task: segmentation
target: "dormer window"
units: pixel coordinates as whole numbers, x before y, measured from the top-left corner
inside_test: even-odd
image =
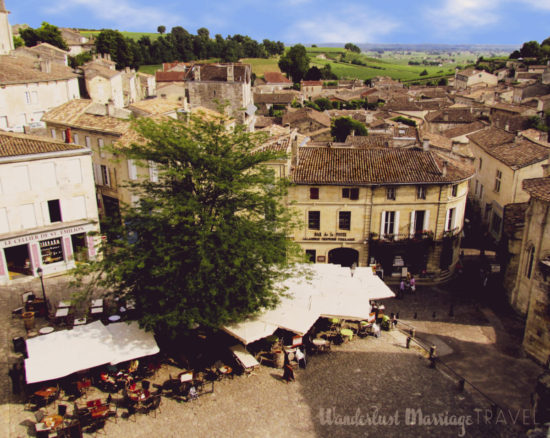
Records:
[[[421,199],[425,200],[426,198],[426,187],[424,186],[417,186],[417,199]]]
[[[319,199],[319,188],[315,187],[311,187],[310,190],[310,199],[315,199],[315,200]]]
[[[359,197],[359,188],[343,188],[342,191],[342,198],[353,200],[357,200]]]

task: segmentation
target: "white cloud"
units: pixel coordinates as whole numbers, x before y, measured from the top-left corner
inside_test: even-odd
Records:
[[[398,23],[392,19],[377,14],[373,14],[354,8],[339,11],[338,15],[335,13],[318,14],[312,13],[306,18],[297,21],[291,24],[287,31],[285,40],[292,42],[298,41],[306,43],[311,42],[348,42],[359,43],[376,42],[380,36],[388,34],[398,26]]]
[[[499,19],[498,8],[501,2],[500,0],[445,0],[443,7],[428,10],[424,13],[435,28],[444,32],[461,30],[462,29],[474,29],[496,23]]]
[[[525,3],[531,6],[536,9],[541,9],[546,11],[550,11],[550,0],[518,0],[522,3]]]
[[[163,25],[170,26],[182,21],[182,18],[166,11],[166,6],[159,5],[158,7],[146,6],[125,0],[56,0],[48,5],[45,9],[51,14],[55,14],[68,11],[72,9],[78,9],[80,14],[85,8],[95,17],[113,24],[122,30],[126,30],[130,29],[141,30],[155,28],[159,25]]]

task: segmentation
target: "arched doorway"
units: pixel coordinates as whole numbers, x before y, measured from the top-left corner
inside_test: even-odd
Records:
[[[329,259],[328,262],[334,264],[338,264],[347,267],[351,267],[355,262],[356,266],[358,264],[359,252],[356,250],[349,248],[335,248],[337,249],[330,250],[328,254]]]

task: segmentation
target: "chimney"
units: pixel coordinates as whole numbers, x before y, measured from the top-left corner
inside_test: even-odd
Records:
[[[506,123],[504,129],[504,130],[509,131],[510,127],[508,123]]]
[[[447,176],[448,165],[448,161],[443,161],[442,172],[442,176],[445,177]]]
[[[298,152],[299,147],[298,146],[297,135],[294,135],[292,140],[291,143],[291,165],[295,167],[296,166],[298,165],[298,159],[299,161]]]
[[[428,151],[430,150],[430,140],[428,138],[424,138],[422,144],[423,151],[427,152]]]
[[[44,59],[40,59],[39,62],[39,67],[41,72],[47,73],[51,73],[51,64],[50,60]]]
[[[234,82],[234,64],[230,63],[232,64],[227,65],[227,82]]]
[[[65,143],[69,144],[73,143],[72,138],[71,128],[69,126],[65,131]]]
[[[550,177],[550,151],[549,154],[548,161],[547,163],[542,165],[543,175],[543,177],[547,178]]]

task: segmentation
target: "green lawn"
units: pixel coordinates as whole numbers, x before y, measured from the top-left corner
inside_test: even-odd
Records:
[[[257,77],[263,76],[265,72],[280,72],[278,65],[278,58],[270,58],[266,59],[260,58],[245,58],[240,60],[240,62],[250,64],[252,69],[252,72],[256,74]]]
[[[138,71],[140,72],[149,74],[154,75],[156,71],[162,69],[162,65],[158,64],[160,65],[144,65],[140,66]]]

